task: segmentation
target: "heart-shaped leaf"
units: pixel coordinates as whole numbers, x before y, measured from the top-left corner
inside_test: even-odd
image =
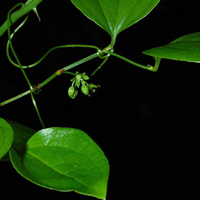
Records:
[[[10,151],[10,158],[15,169],[24,177],[30,181],[40,186],[60,191],[75,191],[79,193],[96,197],[102,199],[106,199],[108,177],[109,173],[109,166],[108,161],[101,149],[98,146],[87,134],[80,130],[71,128],[61,128],[56,127],[40,130],[29,139],[23,152],[20,153],[13,148]]]
[[[0,118],[0,159],[8,152],[12,144],[13,140],[13,131],[11,127],[4,119]]]
[[[193,62],[198,63],[200,62],[200,32],[196,32],[198,33],[194,33],[183,36],[175,40],[168,44],[163,46],[150,49],[143,52],[143,54],[152,56],[157,57],[168,59],[176,60],[181,61]]]
[[[115,41],[118,34],[119,33],[125,29],[131,26],[143,18],[158,4],[160,0],[71,0],[74,5],[85,15],[90,19],[92,20],[111,35],[113,41]]]

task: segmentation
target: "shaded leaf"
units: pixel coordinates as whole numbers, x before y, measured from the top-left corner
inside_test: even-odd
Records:
[[[71,128],[63,128],[53,127],[55,128],[50,128],[39,131],[29,139],[26,145],[26,149],[20,153],[13,148],[10,151],[10,157],[13,165],[18,172],[24,177],[30,181],[40,186],[60,191],[75,191],[82,194],[96,197],[102,199],[106,199],[108,177],[109,173],[109,166],[108,161],[101,149],[98,146],[87,134],[80,130]]]
[[[158,47],[143,51],[143,54],[152,56],[157,57],[174,60],[192,62],[199,63],[200,61],[200,32],[196,32],[198,33],[194,33],[183,36],[177,39],[166,45],[159,47]]]
[[[28,140],[36,131],[28,127],[16,122],[6,119],[6,123],[7,121],[10,126],[11,126],[14,133],[14,137],[12,145],[15,149],[19,151],[23,149],[24,147],[24,146]],[[7,153],[0,161],[7,161],[11,160],[9,158],[9,153]]]
[[[160,0],[71,0],[74,5],[85,15],[90,19],[93,21],[110,34],[114,41],[119,33],[125,29],[131,26],[143,18],[158,4]]]
[[[0,118],[0,159],[8,152],[12,144],[13,140],[13,131],[11,127],[4,119]]]
[[[6,120],[8,119],[5,120],[9,123],[13,130],[14,134],[14,136],[13,145],[12,145],[16,150],[21,151],[24,147],[29,138],[33,135],[36,131],[28,127],[14,121],[10,120]]]

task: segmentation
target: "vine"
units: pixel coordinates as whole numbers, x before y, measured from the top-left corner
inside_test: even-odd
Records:
[[[18,95],[1,103],[0,102],[0,107],[25,96],[29,94],[31,95],[31,98],[37,114],[41,124],[43,128],[45,127],[33,94],[35,94],[44,86],[53,80],[54,78],[63,73],[69,74],[73,74],[72,73],[67,71],[71,69],[86,62],[98,57],[105,60],[94,70],[94,71],[90,76],[90,78],[95,75],[98,71],[107,61],[110,55],[117,57],[131,64],[141,68],[144,69],[151,71],[157,71],[158,68],[160,63],[161,58],[155,58],[155,65],[154,67],[150,65],[146,66],[139,64],[128,59],[118,54],[114,53],[113,46],[114,48],[114,44],[113,42],[107,47],[102,50],[99,48],[95,46],[91,45],[77,44],[65,45],[60,45],[52,48],[45,53],[39,60],[34,63],[27,66],[22,66],[18,57],[14,49],[11,41],[14,36],[21,27],[25,24],[28,19],[28,15],[21,24],[14,30],[12,34],[11,33],[10,28],[10,24],[12,24],[11,18],[12,14],[12,13],[16,8],[20,6],[24,7],[26,5],[22,3],[20,3],[16,5],[8,12],[7,19],[7,23],[8,37],[9,39],[7,43],[6,50],[7,56],[10,63],[16,67],[20,68],[29,86],[30,90],[29,90]],[[57,49],[61,49],[62,48],[90,48],[95,49],[98,51],[97,52],[89,56],[59,70],[40,84],[37,86],[33,87],[28,78],[24,70],[25,69],[34,67],[41,63],[51,52]],[[17,62],[16,64],[13,60],[12,60],[10,56],[9,50],[10,48],[12,52]],[[35,5],[34,3],[34,7],[35,9]],[[37,16],[39,16],[38,13]]]
[[[6,21],[0,28],[0,38],[7,30],[8,34],[8,41],[6,47],[6,54],[8,59],[12,65],[20,69],[29,87],[28,90],[12,98],[0,103],[0,107],[6,105],[27,95],[30,95],[40,123],[43,128],[37,132],[24,126],[11,121],[0,118],[0,157],[0,161],[10,160],[13,166],[20,175],[37,185],[59,191],[72,191],[102,199],[106,199],[108,179],[109,177],[109,165],[108,160],[98,145],[84,132],[78,129],[56,127],[46,128],[36,103],[34,95],[39,94],[41,89],[56,78],[64,74],[72,76],[71,81],[71,85],[68,89],[68,95],[72,100],[77,97],[79,88],[84,95],[89,96],[95,92],[100,86],[90,82],[90,78],[94,76],[108,61],[111,56],[115,57],[135,66],[152,72],[156,72],[160,66],[161,59],[168,59],[199,63],[200,59],[199,55],[200,53],[199,47],[200,33],[194,33],[183,36],[166,45],[150,49],[143,52],[144,55],[152,56],[155,60],[155,64],[146,66],[135,62],[115,52],[114,48],[118,34],[139,21],[150,13],[156,6],[160,0],[148,0],[144,1],[136,0],[118,0],[114,1],[106,0],[71,0],[74,6],[108,33],[111,37],[111,43],[103,49],[93,45],[81,44],[71,44],[55,46],[46,52],[40,59],[33,63],[28,65],[22,65],[13,45],[12,41],[15,35],[23,26],[28,20],[30,11],[34,11],[40,21],[40,17],[37,11],[37,7],[43,0],[29,0],[25,3],[18,3],[8,12]],[[58,49],[63,49],[65,48],[73,48],[94,49],[94,53],[73,63],[55,71],[53,74],[38,85],[32,85],[25,71],[40,64],[49,54]],[[97,68],[89,75],[84,72],[79,72],[73,73],[70,70],[82,64],[90,61],[97,58],[102,61]],[[12,24],[22,17],[26,17],[12,33],[11,28]],[[11,52],[15,60],[11,59]]]

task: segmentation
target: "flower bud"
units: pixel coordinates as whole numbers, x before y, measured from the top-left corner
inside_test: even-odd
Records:
[[[92,83],[89,84],[89,89],[97,88],[101,86],[98,85],[95,85]]]
[[[89,80],[89,77],[87,75],[83,74],[82,75],[83,79],[85,80]]]
[[[81,82],[80,81],[76,80],[75,83],[76,81],[76,85],[79,89]]]
[[[99,85],[95,85],[92,83],[89,84],[89,89],[90,93],[94,93],[98,87],[101,87]]]
[[[83,93],[83,94],[91,96],[89,94],[89,90],[88,86],[84,85],[82,85],[81,90]]]
[[[77,82],[78,81],[81,81],[83,79],[81,74],[77,74],[76,77]]]
[[[77,96],[78,92],[74,87],[69,87],[68,92],[68,96],[72,98],[73,99]]]

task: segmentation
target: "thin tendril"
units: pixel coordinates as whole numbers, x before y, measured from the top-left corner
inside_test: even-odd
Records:
[[[39,119],[44,129],[45,127],[40,114],[35,100],[33,94],[34,90],[33,87],[30,82],[25,72],[17,55],[15,52],[15,51],[12,44],[11,38],[10,23],[12,23],[11,20],[10,16],[14,9],[15,9],[20,6],[24,6],[24,4],[22,3],[20,3],[16,5],[8,12],[7,18],[8,24],[8,37],[11,50],[21,70],[29,86],[30,90],[31,98],[36,111]]]
[[[97,51],[101,50],[97,47],[92,45],[77,44],[73,44],[71,45],[61,45],[54,47],[49,50],[43,55],[41,59],[40,59],[36,62],[32,64],[26,66],[22,66],[23,69],[31,68],[34,67],[39,64],[53,51],[57,49],[66,48],[92,48],[97,50]],[[10,56],[9,59],[10,57],[9,61],[15,66],[20,68],[20,66],[18,64],[11,60]],[[9,44],[8,42],[7,49],[7,53],[9,56]]]
[[[22,72],[30,88],[32,88],[32,86],[23,68],[22,67],[21,63],[18,57],[15,52],[14,48],[12,44],[11,38],[11,34],[10,30],[9,23],[12,23],[10,17],[11,14],[13,10],[17,8],[17,7],[21,5],[23,6],[24,5],[20,3],[16,5],[8,12],[7,18],[8,24],[8,37],[10,45],[10,47],[15,58],[18,64],[19,65]]]
[[[100,66],[98,66],[90,76],[90,78],[96,74],[102,67],[107,61],[109,57],[110,56],[106,57],[102,63],[101,62]]]
[[[66,45],[62,45],[56,46],[47,51],[42,57],[41,59],[40,59],[36,62],[30,65],[24,66],[20,65],[17,59],[16,58],[17,62],[16,64],[11,58],[9,52],[9,47],[10,47],[12,51],[12,47],[13,49],[12,45],[11,40],[14,36],[17,31],[25,24],[28,18],[28,15],[21,24],[16,28],[12,34],[10,34],[10,38],[7,43],[6,50],[7,55],[8,59],[11,63],[13,65],[19,68],[24,68],[22,69],[31,68],[37,65],[43,61],[51,52],[57,49],[66,48],[91,48],[95,49],[99,52],[101,51],[100,48],[97,47],[93,45],[76,44]],[[8,13],[8,25],[11,21],[10,16],[12,11],[17,7],[21,5],[21,6],[25,6],[24,5],[23,3],[20,3],[15,6],[15,7],[10,10],[11,12]]]
[[[36,103],[32,90],[30,93],[33,104],[35,108],[37,114],[40,122],[43,128],[45,128],[45,126],[42,119],[38,108]]]
[[[28,78],[24,70],[25,68],[29,68],[33,67],[37,65],[45,59],[47,55],[51,53],[54,50],[62,48],[76,47],[87,48],[92,48],[97,50],[97,53],[92,54],[92,55],[87,57],[68,66],[62,69],[66,73],[70,74],[74,74],[66,71],[76,66],[88,61],[97,57],[101,58],[98,52],[102,52],[98,47],[90,45],[77,44],[67,45],[62,45],[51,48],[43,57],[33,64],[26,66],[22,66],[22,65],[15,51],[11,40],[14,36],[17,31],[24,25],[28,18],[28,15],[21,24],[16,28],[12,34],[11,35],[10,26],[12,23],[11,18],[11,14],[13,10],[20,6],[24,6],[23,2],[16,5],[8,12],[7,18],[8,38],[8,42],[6,47],[6,51],[8,59],[11,63],[12,64],[17,67],[20,68],[29,86],[30,90],[29,90],[33,104],[35,108],[37,114],[40,121],[41,125],[45,128],[44,124],[38,109],[33,93],[36,94],[35,87],[34,89]],[[56,72],[55,74],[50,77],[50,78],[43,82],[43,86],[49,82],[56,77]],[[19,98],[23,95],[17,95],[19,96],[13,98],[10,100],[3,102],[3,104],[0,104],[1,106],[7,104],[7,102],[11,102],[15,99]],[[107,57],[98,68],[93,72],[92,76],[104,65],[107,60]],[[9,48],[10,48],[16,61],[16,62],[13,61],[10,56],[9,52]],[[41,83],[40,88],[42,85]]]
[[[9,51],[10,43],[10,41],[8,40],[6,48],[6,51],[7,57],[11,64],[15,66],[20,68],[20,66],[11,59]],[[25,24],[29,17],[28,15],[27,15],[23,22],[16,28],[10,36],[11,40],[14,36],[16,32],[17,33],[18,30]]]

